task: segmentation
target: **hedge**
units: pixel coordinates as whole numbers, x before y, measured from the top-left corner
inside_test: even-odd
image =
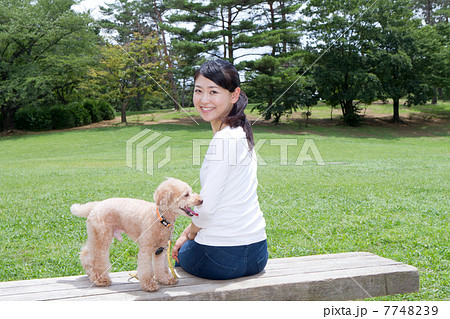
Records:
[[[87,99],[81,102],[73,102],[66,105],[55,105],[51,107],[24,107],[19,109],[16,113],[14,118],[15,122],[15,126],[17,129],[37,131],[55,129],[64,129],[73,127],[86,125],[104,120],[114,119],[115,115],[114,110],[110,104],[105,101],[98,101]]]
[[[104,100],[100,100],[97,104],[101,115],[101,118],[104,120],[111,120],[115,118],[115,111],[111,105],[105,101]]]
[[[73,102],[65,106],[71,111],[74,121],[74,125],[75,127],[87,125],[92,123],[92,119],[90,114],[88,110],[84,108],[82,102]]]
[[[18,129],[37,131],[42,130],[50,130],[52,127],[52,123],[49,111],[41,107],[22,107],[16,111],[14,118],[15,126]]]
[[[65,129],[70,128],[75,126],[74,118],[73,114],[70,109],[64,106],[58,105],[56,105],[51,107],[49,111],[52,124],[52,129]]]

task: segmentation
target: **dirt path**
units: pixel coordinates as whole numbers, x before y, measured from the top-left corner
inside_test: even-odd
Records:
[[[440,116],[435,116],[424,113],[410,113],[401,115],[402,123],[392,123],[391,119],[392,115],[388,114],[378,113],[368,110],[363,119],[361,127],[382,127],[388,129],[397,131],[402,136],[422,136],[426,135],[426,128],[430,130],[430,136],[434,136],[433,131],[448,131],[450,121],[450,117]],[[287,122],[284,118],[278,126],[270,121],[264,120],[257,115],[251,114],[247,117],[254,127],[258,127],[279,133],[286,134],[303,134],[314,133],[316,127],[346,127],[339,118],[335,115],[333,120],[326,118],[315,118],[309,119],[308,127],[305,126],[306,120],[301,117],[301,111],[291,115]],[[134,116],[129,116],[131,121],[126,124],[121,124],[121,117],[119,116],[112,120],[104,121],[83,126],[68,129],[36,132],[16,130],[7,132],[0,132],[0,137],[4,136],[27,135],[39,134],[51,132],[59,132],[81,130],[108,127],[114,127],[140,125],[170,124],[183,125],[195,125],[204,121],[198,116],[184,117],[173,119],[155,119],[158,113],[138,115],[143,118],[151,117],[153,121],[142,121],[136,122],[132,120]]]

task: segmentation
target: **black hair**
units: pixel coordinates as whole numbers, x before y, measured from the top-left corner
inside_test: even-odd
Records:
[[[217,58],[216,60],[203,63],[199,69],[195,72],[194,79],[195,80],[201,75],[230,92],[234,92],[240,85],[240,81],[239,74],[235,66],[229,62]],[[228,115],[221,119],[223,123],[227,124],[233,128],[241,126],[246,134],[246,137],[251,151],[254,145],[254,140],[251,125],[244,112],[245,109],[248,104],[248,99],[245,93],[241,89],[238,101],[233,106]]]

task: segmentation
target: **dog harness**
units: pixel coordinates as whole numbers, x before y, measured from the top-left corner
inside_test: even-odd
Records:
[[[156,209],[156,214],[157,212],[158,219],[163,226],[168,227],[172,227],[173,225],[160,215],[158,208],[157,206]]]

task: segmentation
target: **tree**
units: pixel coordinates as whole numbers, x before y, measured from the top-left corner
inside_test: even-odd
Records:
[[[424,19],[422,20],[428,25],[433,26],[439,34],[443,34],[438,32],[443,30],[442,25],[448,25],[448,20],[450,13],[450,6],[448,0],[420,0],[412,2],[414,12]],[[433,79],[434,92],[433,97],[432,104],[437,104],[438,95],[442,95],[442,87],[438,85],[442,85],[442,76],[438,76]],[[438,65],[436,69],[433,69],[434,73],[441,73],[442,68]],[[440,48],[444,50],[449,47],[445,45],[449,41],[442,43]],[[445,63],[446,60],[441,58],[445,57],[445,53],[440,56],[440,61]]]
[[[264,54],[261,58],[253,61],[246,61],[239,64],[245,70],[246,88],[252,101],[259,102],[255,107],[266,120],[273,118],[277,125],[282,115],[291,113],[301,107],[309,107],[317,103],[314,86],[310,77],[301,77],[300,71],[304,69],[304,53],[300,49],[300,42],[301,34],[299,28],[302,21],[297,19],[297,14],[302,2],[296,1],[270,1],[260,1],[260,14],[252,17],[259,22],[253,34],[241,34],[237,39],[243,47],[255,49],[267,48],[268,53]]]
[[[156,96],[164,94],[161,89],[167,90],[167,86],[165,66],[164,62],[159,59],[159,50],[158,37],[154,34],[144,37],[135,32],[133,41],[123,45],[106,44],[101,50],[101,57],[99,65],[91,70],[91,83],[102,97],[113,101],[115,100],[120,102],[121,110],[121,121],[126,124],[126,112],[131,98],[138,95],[147,96],[151,95]]]
[[[178,40],[178,49],[188,49],[192,47],[186,44],[189,42],[197,44],[195,48],[199,54],[206,54],[219,58],[226,59],[232,63],[242,56],[236,55],[236,51],[241,48],[241,44],[237,39],[239,35],[251,32],[256,28],[255,24],[247,17],[249,9],[254,7],[258,2],[254,0],[214,0],[198,2],[190,0],[171,0],[166,3],[176,11],[168,17],[168,21],[173,26],[165,25],[164,28],[174,35]]]
[[[272,118],[275,124],[279,123],[281,116],[291,114],[301,108],[305,108],[309,111],[312,106],[317,104],[318,98],[314,81],[310,76],[301,76],[301,73],[304,68],[303,60],[296,55],[283,58],[281,57],[275,58],[268,55],[254,61],[250,61],[246,63],[247,68],[251,68],[253,70],[246,72],[246,82],[244,88],[252,100],[260,102],[253,108],[259,110],[262,117],[267,120]]]
[[[173,72],[174,68],[174,60],[169,51],[169,45],[166,38],[165,29],[161,27],[164,22],[163,16],[168,10],[163,1],[151,0],[142,0],[138,1],[128,0],[116,0],[115,2],[108,4],[104,7],[100,6],[101,12],[108,17],[100,21],[101,25],[105,27],[109,32],[113,34],[117,33],[114,39],[120,44],[126,44],[134,40],[135,33],[145,37],[151,34],[159,34],[160,50],[159,55],[166,63],[167,72],[166,73],[167,79],[170,84],[171,97],[174,103],[174,108],[179,109],[176,85],[175,85]]]
[[[446,22],[440,22],[432,26],[437,35],[439,40],[438,51],[435,56],[431,81],[433,86],[438,88],[438,95],[443,99],[445,98],[450,99],[450,48],[449,44],[450,42],[450,25]],[[446,97],[443,91],[448,92]],[[430,38],[425,35],[426,40]]]
[[[14,128],[13,120],[15,112],[22,106],[52,103],[58,101],[65,103],[69,100],[72,93],[82,80],[87,68],[92,61],[91,57],[97,38],[92,24],[92,20],[88,15],[74,12],[71,8],[75,0],[26,0],[20,1],[0,0],[0,105],[4,131]]]
[[[411,104],[425,103],[432,96],[431,87],[434,70],[432,65],[436,65],[436,54],[439,50],[440,44],[436,34],[430,26],[422,28],[420,20],[412,18],[412,12],[408,8],[409,1],[405,0],[390,1],[386,0],[380,0],[371,15],[378,20],[379,31],[374,41],[376,48],[371,54],[375,71],[382,84],[384,93],[393,99],[393,122],[400,122],[399,107],[401,98],[408,96]]]
[[[448,0],[417,0],[412,2],[412,7],[415,12],[421,17],[422,17],[425,23],[432,26],[440,22],[444,22],[448,23],[448,19],[450,14],[450,5]]]
[[[376,32],[375,21],[370,21],[370,14],[361,18],[373,2],[358,0],[328,1],[324,0],[311,0],[303,12],[312,19],[307,25],[308,35],[315,41],[310,41],[309,49],[313,54],[309,60],[310,65],[314,65],[312,73],[321,97],[327,101],[332,107],[340,105],[344,119],[348,124],[355,125],[359,123],[358,106],[360,102],[369,103],[376,99],[381,89],[379,81],[371,68],[367,51],[371,49],[369,46]]]
[[[101,25],[107,32],[111,34],[116,41],[121,44],[125,44],[133,41],[134,34],[138,33],[142,36],[147,36],[151,33],[156,30],[157,26],[153,19],[148,19],[148,12],[143,13],[141,9],[142,2],[126,0],[115,0],[114,2],[105,4],[105,6],[100,6],[100,11],[104,17],[103,19],[99,21]],[[144,2],[147,4],[148,0]]]

